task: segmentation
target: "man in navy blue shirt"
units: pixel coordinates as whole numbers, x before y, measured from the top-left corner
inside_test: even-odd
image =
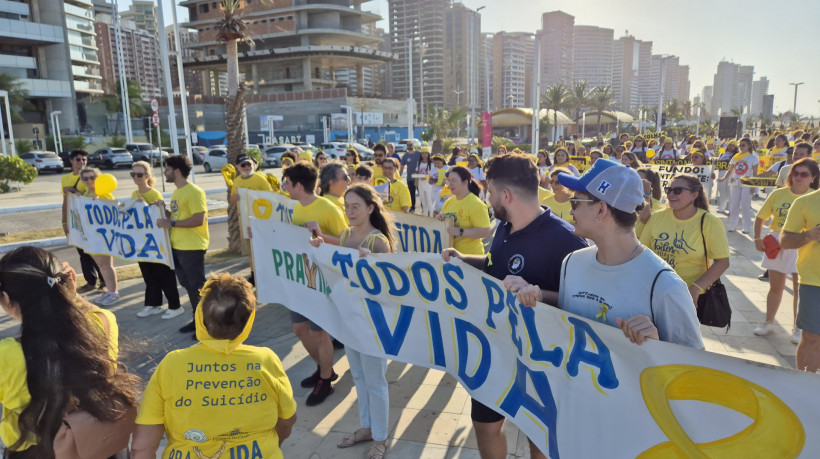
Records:
[[[441,251],[444,261],[457,258],[503,281],[506,288],[513,293],[528,291],[541,292],[534,297],[543,302],[557,307],[561,265],[567,254],[587,246],[586,242],[573,234],[574,228],[568,223],[552,214],[549,209],[540,206],[538,195],[539,171],[531,156],[522,154],[514,154],[493,157],[485,167],[489,194],[489,200],[500,223],[487,256],[464,255],[451,248]],[[473,399],[471,414],[481,458],[506,458],[506,440],[503,429],[504,416]],[[531,458],[546,458],[530,441]]]

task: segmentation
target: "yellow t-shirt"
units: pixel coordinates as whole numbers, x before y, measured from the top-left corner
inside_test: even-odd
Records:
[[[374,163],[372,167],[372,172],[371,181],[375,186],[375,180],[378,178],[384,178],[383,172],[382,170],[382,166]]]
[[[665,208],[664,204],[659,200],[658,200],[653,197],[651,197],[651,211],[653,214],[659,212]],[[635,224],[635,233],[638,238],[640,238],[644,229],[646,224],[639,218]]]
[[[378,230],[374,230],[365,237],[360,246],[366,248],[372,252],[374,250],[376,242],[380,240],[388,247],[391,247],[388,238],[382,233]],[[350,234],[350,228],[345,228],[345,230],[341,233],[340,238],[340,245],[344,245],[346,241]]]
[[[98,194],[92,194],[87,188],[85,192],[84,191],[84,196],[93,198],[95,195],[98,199],[115,200],[115,199],[112,193]]]
[[[473,193],[469,193],[463,199],[459,199],[454,196],[446,200],[442,208],[441,213],[446,217],[453,218],[456,227],[465,229],[472,228],[490,228],[490,223],[487,205],[483,202]],[[462,237],[454,237],[454,248],[463,254],[478,255],[484,255],[484,246],[481,239]]]
[[[325,197],[317,196],[315,200],[307,206],[303,206],[298,200],[294,207],[292,221],[293,225],[302,226],[309,222],[313,221],[317,222],[323,234],[328,234],[337,238],[347,226],[344,215],[339,208]]]
[[[247,178],[244,178],[239,175],[233,179],[234,186],[232,189],[232,194],[236,193],[238,188],[247,188],[251,190],[272,191],[272,188],[265,175],[259,172],[255,172]]]
[[[400,180],[397,180],[390,183],[390,199],[386,207],[391,210],[399,212],[403,212],[402,207],[411,207],[411,198],[409,189],[405,183]]]
[[[326,194],[322,197],[324,197],[340,209],[345,219],[346,225],[350,226],[349,225],[349,220],[346,214],[344,201],[344,197],[337,197],[330,194]]]
[[[706,214],[703,224],[703,234],[706,238],[706,249],[710,260],[730,258],[728,242],[723,224],[714,214],[709,213],[699,208],[694,216],[686,220],[679,220],[674,215],[672,209],[666,209],[652,215],[647,223],[640,237],[641,242],[666,261],[685,282],[690,285],[699,279],[708,268],[703,250],[704,246],[703,238],[700,227],[702,216]]]
[[[158,190],[151,188],[149,191],[143,194],[136,190],[132,193],[132,199],[142,198],[146,204],[150,204],[159,200],[162,200],[162,194]]]
[[[546,199],[554,195],[554,194],[555,193],[550,190],[543,188],[539,186],[538,189],[539,200],[542,205],[545,205],[544,202]]]
[[[311,151],[307,149],[303,149],[299,154],[299,159],[311,162],[313,161],[313,155]]]
[[[201,226],[190,228],[171,227],[170,231],[171,247],[178,250],[207,250],[209,245],[209,232],[207,218],[207,207],[206,196],[203,190],[193,183],[188,184],[175,190],[172,194],[170,208],[172,220],[177,221],[185,220],[198,213],[205,212],[205,218]]]
[[[790,187],[783,187],[772,191],[758,212],[756,217],[764,221],[771,217],[772,219],[769,225],[770,229],[775,232],[781,232],[790,208],[795,200],[801,195],[796,194],[792,192]]]
[[[559,203],[556,199],[554,194],[545,199],[541,200],[541,205],[549,207],[552,213],[556,216],[574,225],[574,219],[570,213],[571,209],[571,204],[569,200],[562,203]]]
[[[820,225],[820,191],[814,191],[796,199],[792,204],[783,227],[783,231],[798,234],[811,229]],[[816,241],[810,241],[798,249],[797,269],[801,284],[810,285],[820,287],[820,244]]]
[[[27,385],[27,375],[25,359],[21,344],[13,336],[0,341],[0,395],[0,404],[2,404],[2,418],[0,418],[0,439],[6,447],[14,444],[19,438],[18,417],[30,402],[31,398]],[[104,336],[105,330],[98,313],[104,314],[108,320],[109,328],[109,356],[115,361],[118,354],[118,326],[114,314],[107,310],[97,308],[89,311],[85,314]],[[19,447],[20,451],[27,449],[37,442],[32,440],[24,443]]]
[[[62,177],[61,182],[61,194],[65,194],[64,188],[69,187],[75,187],[84,195],[87,193],[88,189],[84,182],[80,178],[80,174],[75,175],[72,173],[68,173]]]
[[[220,353],[200,343],[186,349],[172,351],[161,362],[152,376],[141,401],[137,423],[145,425],[164,425],[168,443],[161,457],[170,459],[177,458],[215,457],[228,458],[283,458],[275,426],[279,418],[288,419],[296,413],[296,405],[289,380],[277,355],[269,348],[241,345],[227,354]]]

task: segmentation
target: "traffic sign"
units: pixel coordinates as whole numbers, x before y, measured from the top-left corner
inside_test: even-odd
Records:
[[[152,116],[152,124],[154,127],[158,127],[160,124],[160,119],[159,114],[155,112]]]
[[[32,131],[35,135],[39,134],[39,132],[40,132],[38,127],[34,127]]]
[[[153,98],[152,98],[150,102],[150,104],[151,110],[155,113],[157,112],[159,107],[157,99]]]

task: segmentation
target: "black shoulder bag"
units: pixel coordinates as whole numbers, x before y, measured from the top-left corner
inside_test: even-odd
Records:
[[[697,316],[700,323],[707,326],[721,328],[726,327],[727,333],[730,326],[732,313],[725,287],[719,278],[698,297],[697,306]],[[703,231],[703,227],[706,214],[704,213],[701,220],[701,231],[707,268],[709,267],[709,261],[706,249],[705,235]]]

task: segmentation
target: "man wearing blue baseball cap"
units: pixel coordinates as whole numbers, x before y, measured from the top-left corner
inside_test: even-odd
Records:
[[[640,243],[634,231],[638,211],[644,204],[642,180],[636,171],[610,160],[599,159],[582,177],[562,173],[557,178],[563,186],[575,191],[575,197],[570,200],[575,221],[575,235],[593,240],[595,245],[569,254],[563,261],[558,302],[560,308],[587,318],[619,327],[631,341],[640,344],[648,338],[656,339],[701,349],[703,345],[695,309],[686,285],[668,264]]]

